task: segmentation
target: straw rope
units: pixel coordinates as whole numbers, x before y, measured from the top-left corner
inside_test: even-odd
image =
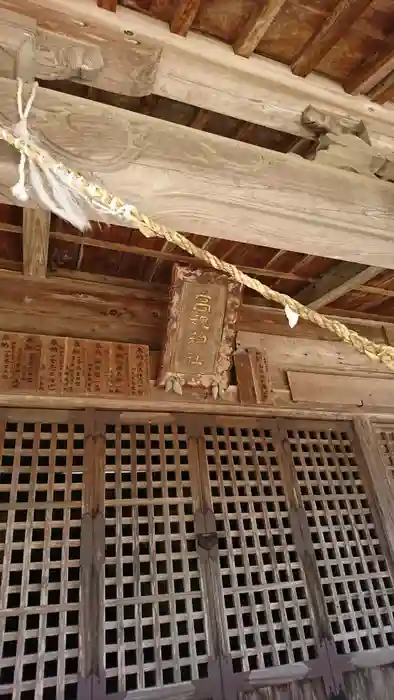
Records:
[[[234,265],[220,259],[208,251],[200,249],[180,233],[158,224],[139,212],[133,205],[129,204],[109,193],[103,188],[90,182],[82,176],[56,161],[41,147],[29,139],[22,138],[12,129],[0,127],[0,137],[29,159],[45,170],[49,170],[61,177],[71,189],[79,193],[95,210],[114,217],[121,223],[127,223],[137,228],[147,237],[159,237],[181,248],[192,256],[206,263],[218,271],[225,273],[238,282],[260,294],[266,299],[289,308],[303,319],[329,331],[361,353],[373,360],[379,361],[394,372],[394,347],[376,343],[362,336],[334,318],[326,316],[301,304],[289,296],[272,289],[260,281],[242,272]]]

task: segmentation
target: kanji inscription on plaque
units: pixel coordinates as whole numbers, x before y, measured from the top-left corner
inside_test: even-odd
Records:
[[[0,332],[0,393],[19,393],[84,396],[88,395],[115,396],[121,398],[141,397],[149,394],[149,347],[141,345],[57,337]]]
[[[242,287],[225,275],[210,271],[174,265],[167,338],[158,385],[181,394],[183,386],[204,387],[211,390],[215,398],[223,395],[229,384],[229,372],[234,343],[236,321],[241,299]]]

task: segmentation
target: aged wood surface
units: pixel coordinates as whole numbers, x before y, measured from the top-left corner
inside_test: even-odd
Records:
[[[31,0],[27,7],[24,0],[1,0],[0,7],[25,15],[37,21],[37,77],[56,79],[68,78],[79,81],[78,72],[87,64],[83,80],[94,86],[121,94],[138,95],[154,93],[226,115],[301,136],[311,135],[301,124],[302,113],[310,104],[337,117],[353,116],[364,120],[374,143],[390,151],[394,148],[393,126],[394,117],[391,111],[364,98],[355,99],[329,80],[310,75],[307,82],[293,75],[287,66],[276,64],[259,56],[253,56],[247,61],[236,55],[226,46],[202,36],[190,35],[185,39],[171,33],[166,25],[119,6],[116,14],[104,12],[89,0]],[[125,30],[134,33],[131,37],[124,34]],[[78,28],[78,20],[84,24]]]
[[[347,375],[343,372],[336,374],[325,374],[320,372],[294,371],[287,371],[286,373],[290,388],[291,396],[294,402],[313,402],[332,405],[381,406],[394,407],[394,376],[387,375],[383,377]],[[370,372],[373,373],[373,365]]]
[[[170,31],[181,36],[185,36],[193,23],[198,13],[201,4],[200,0],[177,0],[175,11],[170,24]]]
[[[268,0],[268,2],[254,8],[247,22],[243,28],[239,36],[233,46],[235,53],[248,58],[254,51],[273,22],[288,0]]]
[[[39,329],[43,334],[149,344],[152,349],[161,349],[164,341],[168,310],[168,289],[160,285],[138,283],[120,279],[109,281],[72,272],[67,277],[64,269],[60,274],[50,274],[47,280],[31,278],[22,279],[19,274],[0,272],[1,295],[0,300],[1,330],[34,333]],[[333,335],[311,324],[300,322],[294,329],[290,329],[284,314],[281,310],[250,304],[247,295],[240,310],[237,326],[238,336],[237,340],[239,347],[265,349],[259,334],[279,336],[293,340],[299,338],[337,343]],[[349,319],[343,319],[354,329],[376,342],[387,342],[381,323]],[[342,344],[338,344],[339,357],[348,349]],[[386,333],[394,332],[392,326],[385,325]],[[351,362],[357,362],[360,356],[356,354]],[[311,351],[311,345],[305,348],[307,353]],[[370,367],[370,361],[366,360],[365,367]]]
[[[368,485],[371,491],[374,505],[377,510],[381,525],[388,543],[390,557],[392,562],[394,561],[394,515],[393,509],[394,503],[394,484],[387,471],[381,455],[378,434],[378,426],[366,417],[356,417],[354,421],[354,426],[356,434],[366,466],[368,475]],[[394,659],[390,659],[393,664]]]
[[[264,350],[267,354],[276,406],[295,405],[292,401],[298,401],[297,405],[304,406],[306,401],[309,405],[341,406],[345,411],[350,405],[360,408],[365,404],[365,410],[374,410],[378,406],[390,412],[394,399],[394,376],[379,363],[375,363],[342,342],[290,337],[243,332],[237,332],[237,346],[241,348],[253,347]]]
[[[339,40],[346,31],[362,14],[371,3],[371,0],[340,0],[337,4],[332,12],[323,23],[320,29],[311,39],[303,49],[301,54],[292,65],[292,69],[295,74],[301,76],[305,76],[317,67],[322,59]]]
[[[394,214],[393,185],[315,164],[291,154],[281,154],[130,112],[40,88],[29,120],[32,133],[56,157],[66,162],[69,166],[102,183],[112,192],[130,201],[163,224],[194,233],[272,246],[351,261],[394,268],[394,242],[392,238],[392,221]],[[9,188],[16,180],[17,155],[4,143],[1,149],[0,171],[1,195],[11,202]],[[17,121],[14,80],[0,79],[0,120],[10,126]]]
[[[228,387],[232,353],[234,348],[236,323],[241,299],[241,285],[216,272],[183,267],[174,265],[166,342],[158,385],[181,394],[184,386],[200,387],[213,392],[214,399],[224,393]]]
[[[51,213],[40,208],[35,209],[23,209],[23,265],[24,275],[28,277],[45,277],[47,270],[49,240]]]
[[[341,262],[322,276],[320,280],[312,283],[300,292],[297,296],[297,300],[306,305],[314,309],[319,309],[329,304],[345,295],[348,291],[368,282],[381,272],[381,269],[371,266],[365,268],[357,264]]]
[[[237,380],[238,395],[241,404],[269,404],[273,399],[271,380],[267,357],[265,352],[255,350],[254,348],[238,349],[234,354],[234,363]]]
[[[350,92],[355,92],[359,93],[363,91],[368,91],[383,80],[392,73],[394,58],[394,35],[392,31],[385,41],[378,53],[368,56],[361,66],[360,69],[351,75],[346,83],[346,89]]]
[[[83,396],[90,395],[127,397],[131,398],[149,395],[149,350],[147,346],[38,335],[33,335],[2,332],[0,336],[0,391],[4,393],[35,393],[43,395]]]

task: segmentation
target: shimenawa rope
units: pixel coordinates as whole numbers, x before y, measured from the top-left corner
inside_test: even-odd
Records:
[[[35,93],[30,94],[27,108],[23,111],[21,105],[22,82],[18,83],[18,107],[23,127],[18,126],[13,129],[0,126],[0,137],[20,152],[19,181],[13,189],[14,196],[18,196],[18,190],[22,189],[22,201],[24,197],[24,169],[29,166],[37,172],[37,165],[43,179],[47,178],[54,192],[54,181],[56,181],[56,203],[51,205],[52,210],[59,214],[59,192],[69,200],[71,192],[74,196],[76,207],[85,205],[102,214],[108,215],[116,219],[121,223],[127,223],[137,228],[147,237],[158,237],[166,240],[219,271],[227,274],[238,282],[258,293],[268,300],[273,301],[283,306],[289,316],[296,314],[302,318],[332,333],[361,353],[373,360],[378,360],[394,371],[394,347],[376,343],[362,336],[334,318],[326,316],[301,304],[289,296],[272,289],[258,280],[242,272],[234,265],[218,258],[207,250],[202,250],[181,234],[155,222],[139,212],[134,206],[111,194],[102,187],[93,183],[55,160],[31,138],[26,126],[26,120]],[[81,210],[79,228],[86,228],[86,213]],[[41,189],[42,182],[39,187],[32,187],[34,196],[40,199],[37,189]],[[62,213],[64,218],[69,218],[69,205]],[[73,211],[73,223],[78,222],[78,212]]]

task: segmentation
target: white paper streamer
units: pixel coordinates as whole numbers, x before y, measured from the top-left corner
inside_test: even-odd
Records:
[[[292,309],[286,304],[284,308],[285,314],[287,318],[290,328],[294,328],[296,325],[299,319],[299,314]]]
[[[69,184],[64,181],[59,172],[54,173],[48,168],[41,167],[27,158],[25,154],[21,153],[18,169],[19,175],[18,181],[11,189],[12,194],[23,203],[30,198],[25,184],[27,180],[32,195],[44,209],[48,210],[65,220],[69,221],[74,227],[82,231],[90,228],[89,219],[87,212],[88,205],[85,199],[70,188]],[[34,83],[25,108],[23,108],[23,81],[18,78],[17,102],[19,121],[15,128],[16,133],[26,142],[32,141],[28,130],[27,121],[36,93],[37,83]]]

